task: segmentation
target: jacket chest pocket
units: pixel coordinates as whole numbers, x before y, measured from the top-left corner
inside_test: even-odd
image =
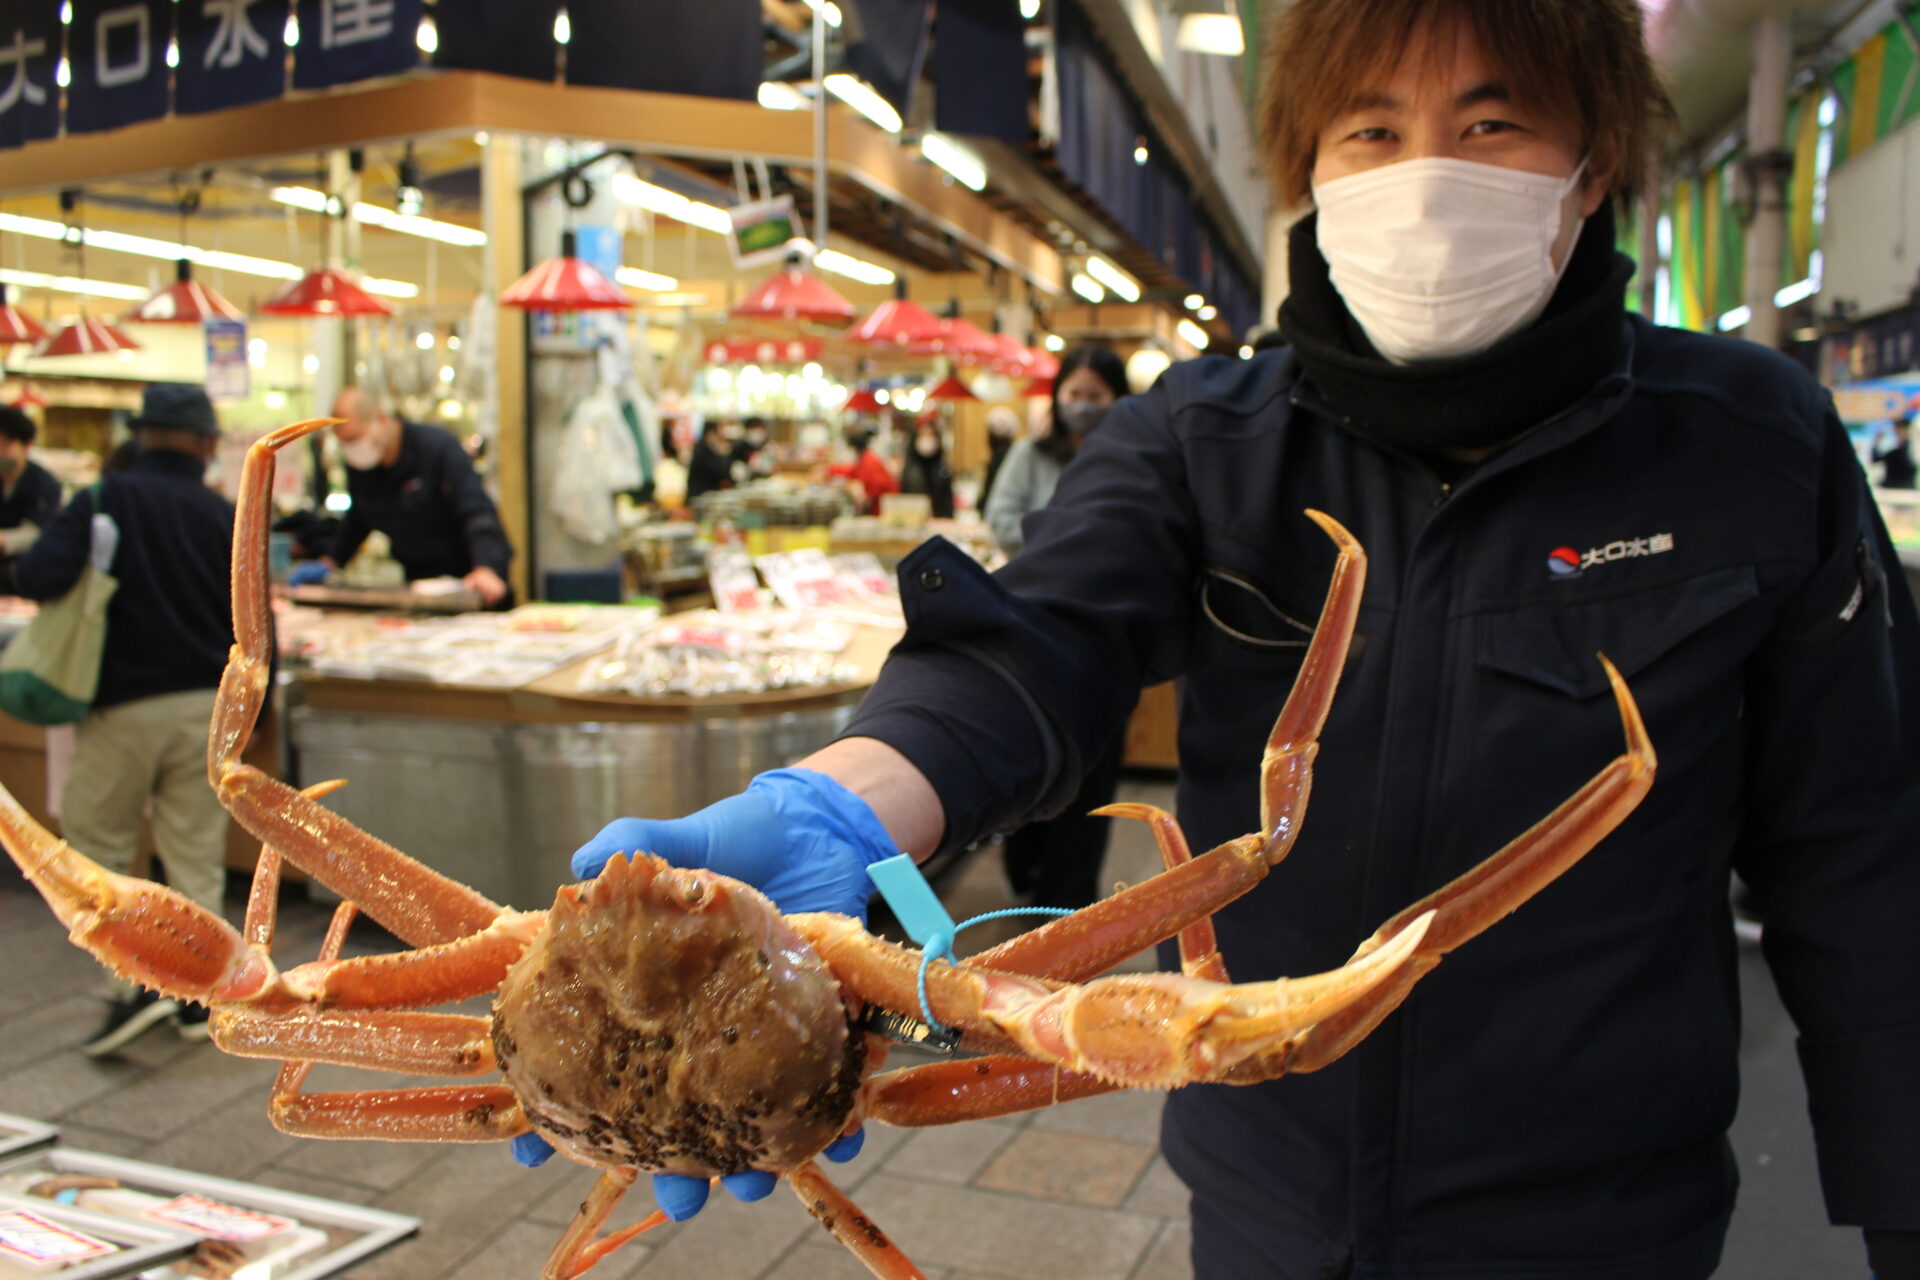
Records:
[[[1631,684],[1669,655],[1761,595],[1755,570],[1749,565],[1738,565],[1630,592],[1572,601],[1536,600],[1481,613],[1475,648],[1477,665],[1583,701],[1606,692],[1609,683],[1597,655],[1604,654]]]

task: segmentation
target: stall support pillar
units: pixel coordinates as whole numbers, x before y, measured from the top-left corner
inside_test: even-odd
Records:
[[[1769,347],[1779,347],[1781,315],[1773,297],[1781,285],[1781,269],[1786,217],[1786,184],[1792,168],[1792,153],[1784,148],[1785,119],[1792,52],[1789,17],[1776,15],[1758,19],[1752,32],[1753,67],[1749,88],[1746,172],[1751,211],[1745,242],[1744,301],[1749,313],[1743,336]]]
[[[522,311],[495,305],[495,374],[491,395],[495,431],[491,443],[496,496],[505,532],[515,552],[509,577],[516,596],[523,601],[534,598],[529,574],[530,520],[526,402],[527,356],[527,320]],[[492,301],[525,270],[525,229],[521,194],[522,168],[519,139],[490,137],[483,149],[482,190],[484,228],[488,236],[483,288]]]

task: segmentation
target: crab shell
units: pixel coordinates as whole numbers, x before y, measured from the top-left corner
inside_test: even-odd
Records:
[[[788,927],[771,901],[743,883],[705,871],[680,869],[646,854],[614,858],[597,879],[561,889],[542,935],[510,970],[494,1004],[492,1033],[498,1063],[529,1119],[553,1145],[581,1163],[706,1177],[757,1169],[779,1173],[800,1166],[841,1134],[853,1109],[866,1063],[866,1037],[851,1025],[856,1012],[828,967],[808,943]]]

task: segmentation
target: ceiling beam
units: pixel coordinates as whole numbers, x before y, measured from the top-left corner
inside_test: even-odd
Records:
[[[116,178],[484,131],[593,140],[656,155],[722,158],[753,156],[788,164],[812,163],[812,113],[775,111],[733,100],[554,84],[470,71],[453,71],[322,94],[301,95],[197,116],[175,116],[108,131],[34,143],[6,154],[0,195],[53,190]],[[1064,293],[1067,271],[1053,247],[973,193],[953,183],[852,110],[836,104],[829,110],[828,167],[834,174],[908,206],[980,257],[1019,273],[1047,293]]]

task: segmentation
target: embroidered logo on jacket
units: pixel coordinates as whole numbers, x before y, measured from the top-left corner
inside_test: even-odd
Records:
[[[1561,546],[1548,554],[1547,566],[1550,576],[1557,578],[1572,578],[1598,566],[1619,561],[1668,553],[1675,551],[1675,537],[1671,532],[1642,537],[1616,540],[1581,552],[1570,546]]]

